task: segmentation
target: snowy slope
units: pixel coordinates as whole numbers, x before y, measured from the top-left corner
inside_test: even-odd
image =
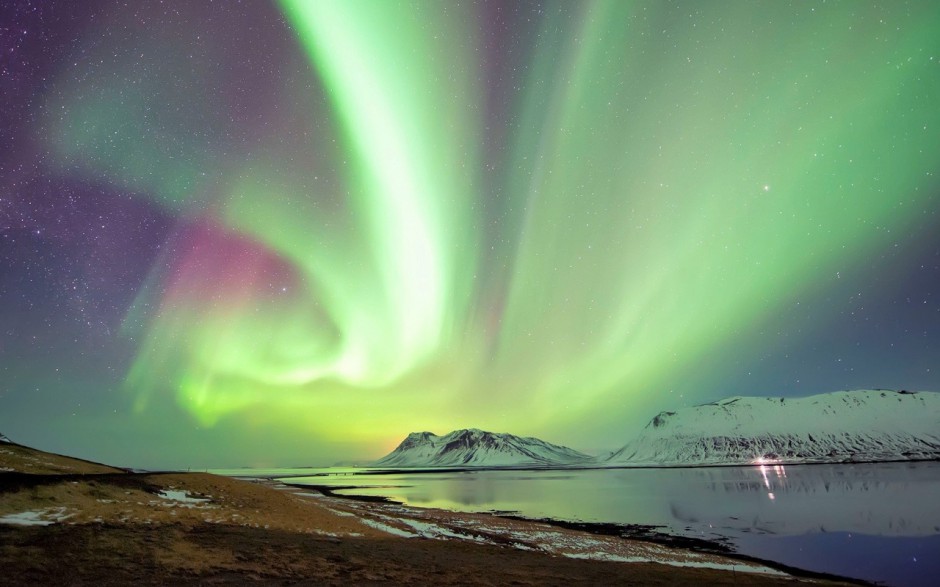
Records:
[[[538,465],[563,465],[579,463],[591,459],[588,455],[531,437],[523,438],[509,434],[488,432],[475,429],[463,429],[441,436],[426,432],[410,433],[393,452],[375,462],[372,466],[421,467],[474,466],[479,467]]]
[[[11,442],[8,438],[1,433],[0,434],[0,442],[9,443]]]
[[[732,397],[710,404],[660,413],[640,433],[635,439],[609,457],[608,464],[655,465],[742,464],[764,461],[777,461],[787,463],[940,459],[940,393],[926,392],[913,393],[882,390],[860,390],[835,392],[799,398]]]

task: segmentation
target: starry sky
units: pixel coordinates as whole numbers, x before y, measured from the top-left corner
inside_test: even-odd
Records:
[[[8,0],[0,15],[0,431],[21,443],[116,464],[146,467],[302,466],[379,457],[411,431],[470,427],[535,436],[590,452],[618,448],[658,411],[737,395],[795,396],[852,388],[940,389],[940,4],[932,0],[869,2],[466,1],[288,0],[277,2]]]

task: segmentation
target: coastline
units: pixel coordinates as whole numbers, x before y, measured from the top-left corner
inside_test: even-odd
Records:
[[[660,531],[661,526],[630,524],[579,522],[549,518],[534,519],[516,515],[512,512],[468,513],[410,506],[385,497],[334,493],[338,490],[356,488],[351,486],[306,485],[283,483],[282,485],[303,492],[314,490],[331,500],[334,508],[345,501],[362,503],[349,509],[379,511],[406,519],[430,519],[450,533],[449,539],[459,538],[459,529],[493,518],[529,525],[541,532],[539,549],[586,560],[616,560],[637,562],[623,554],[623,545],[617,542],[648,544],[667,549],[675,558],[655,559],[664,552],[660,550],[634,552],[633,558],[646,556],[660,564],[690,566],[727,570],[738,564],[736,572],[745,573],[770,574],[774,571],[795,578],[838,582],[845,584],[870,585],[864,581],[800,568],[735,552],[733,548],[721,541],[679,536]],[[551,540],[546,540],[545,531],[546,526],[557,532],[561,529],[583,535],[573,541],[592,548],[567,550],[553,548]],[[570,536],[556,535],[555,541],[569,545],[573,543]],[[708,557],[702,560],[695,560],[686,553],[692,553]],[[259,479],[258,482],[269,482],[276,486],[282,484],[275,480]],[[432,534],[427,538],[437,538]]]
[[[795,583],[834,585],[860,584],[836,578],[815,578],[720,552],[705,552],[712,547],[656,543],[656,536],[630,536],[597,526],[565,527],[563,523],[409,507],[384,500],[363,501],[322,493],[305,486],[291,486],[272,479],[242,479],[205,473],[131,471],[49,453],[10,443],[0,449],[0,564],[6,585],[41,585],[53,583],[109,585],[140,584],[317,584],[555,585],[640,584],[789,585]]]
[[[0,475],[0,563],[10,584],[40,584],[59,581],[102,584],[231,583],[402,584],[406,583],[558,585],[628,583],[653,584],[851,584],[855,582],[797,577],[755,562],[567,528],[547,523],[495,516],[408,508],[397,504],[356,501],[292,487],[270,480],[245,481],[203,473],[106,473],[31,474],[7,472]]]

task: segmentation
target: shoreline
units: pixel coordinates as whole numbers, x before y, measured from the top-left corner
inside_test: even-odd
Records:
[[[875,584],[864,580],[805,569],[736,552],[732,546],[721,541],[675,535],[656,530],[665,526],[574,521],[551,518],[533,518],[517,515],[513,512],[491,512],[471,513],[407,505],[399,501],[380,496],[349,495],[335,492],[344,489],[356,489],[356,486],[303,485],[283,482],[282,485],[302,490],[316,490],[328,498],[373,504],[386,504],[403,508],[430,512],[443,511],[459,515],[490,516],[527,523],[539,524],[601,536],[648,543],[673,549],[712,555],[769,568],[793,577],[815,580],[833,581],[856,585],[870,586]],[[263,482],[280,483],[274,479],[268,479]]]
[[[859,582],[795,576],[760,563],[532,521],[482,514],[466,514],[334,497],[268,480],[247,481],[203,473],[166,473],[48,474],[2,473],[0,477],[0,562],[10,584],[43,584],[66,581],[107,585],[138,584],[268,583],[359,584],[480,584],[484,585],[652,584],[786,585],[794,582],[853,585]]]
[[[629,584],[790,585],[794,583],[856,585],[860,582],[796,576],[763,563],[604,533],[597,527],[564,528],[559,524],[491,515],[413,508],[389,502],[355,500],[269,479],[248,480],[205,473],[154,473],[132,472],[9,444],[0,451],[0,562],[8,584],[94,584],[98,585],[231,583],[344,585],[351,584],[526,585]]]
[[[360,470],[343,473],[349,476],[360,476],[398,474],[428,474],[493,471],[575,471],[687,469],[718,468],[742,468],[782,466],[788,467],[811,466],[860,465],[915,463],[940,462],[940,457],[866,460],[831,460],[797,461],[777,460],[762,462],[666,464],[647,463],[607,465],[559,465],[479,466],[403,467],[385,468],[366,466],[349,468]],[[237,474],[225,475],[236,477],[282,479],[300,477],[326,476],[328,473],[302,474],[296,474],[261,476],[241,476]],[[284,469],[329,469],[334,467],[288,467]],[[218,469],[207,469],[211,472]],[[231,469],[223,469],[227,471],[235,471]]]

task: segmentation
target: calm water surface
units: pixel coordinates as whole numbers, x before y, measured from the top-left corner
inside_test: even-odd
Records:
[[[452,473],[393,473],[378,475],[356,475],[357,470],[321,470],[314,476],[288,479],[294,483],[356,487],[338,493],[387,497],[411,505],[473,512],[510,511],[526,517],[660,526],[674,534],[729,541],[738,552],[809,569],[898,585],[936,585],[940,574],[940,463],[890,463],[886,464],[730,467],[683,469],[627,469],[528,471],[476,471]]]

